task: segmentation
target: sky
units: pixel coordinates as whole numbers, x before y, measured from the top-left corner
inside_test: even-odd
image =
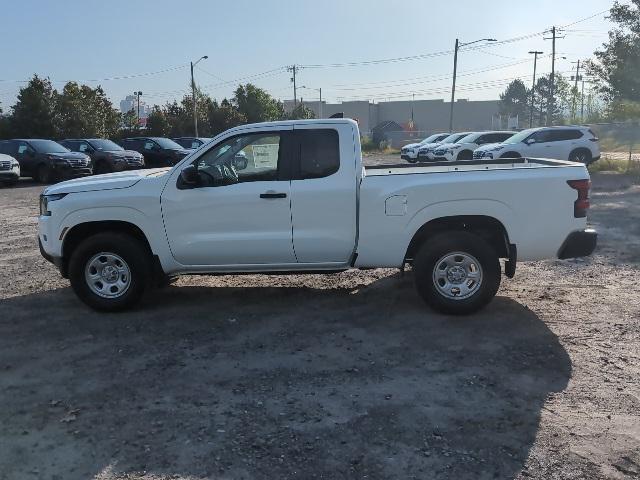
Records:
[[[533,71],[532,49],[545,52],[538,61],[538,74],[551,72],[551,42],[541,33],[553,26],[565,26],[557,43],[556,70],[570,77],[575,61],[587,59],[606,40],[611,23],[604,17],[613,0],[587,0],[487,1],[459,0],[455,2],[416,0],[259,0],[101,0],[0,0],[2,6],[0,54],[0,106],[6,112],[15,102],[17,92],[34,73],[49,78],[59,90],[69,79],[93,86],[101,85],[116,107],[126,95],[142,90],[142,99],[152,105],[181,98],[189,89],[189,62],[207,55],[195,68],[196,84],[213,98],[231,97],[238,84],[252,82],[281,100],[293,98],[293,87],[286,66],[298,65],[298,98],[317,101],[320,87],[325,101],[367,100],[375,101],[448,98],[450,94],[455,39],[468,43],[485,37],[499,40],[494,44],[480,42],[460,51],[458,61],[457,98],[476,100],[497,99],[510,80],[520,77],[529,86]]]

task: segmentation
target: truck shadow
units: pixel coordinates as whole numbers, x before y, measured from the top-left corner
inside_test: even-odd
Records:
[[[8,299],[0,302],[0,426],[0,445],[0,478],[21,478],[36,470],[41,478],[137,478],[145,473],[154,478],[282,478],[296,476],[303,478],[513,478],[522,470],[538,432],[542,407],[549,396],[564,389],[571,374],[571,360],[556,337],[534,313],[511,299],[499,297],[481,313],[465,318],[446,317],[427,310],[414,293],[410,279],[391,276],[359,289],[170,287],[147,302],[143,309],[125,314],[96,314],[79,305],[69,288]]]

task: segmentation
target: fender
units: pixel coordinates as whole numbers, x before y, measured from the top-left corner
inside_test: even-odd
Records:
[[[491,217],[499,221],[504,227],[511,242],[517,245],[518,241],[517,234],[512,227],[515,213],[511,207],[504,203],[496,200],[484,199],[463,199],[459,200],[451,200],[439,202],[428,205],[417,211],[407,224],[404,231],[405,251],[414,236],[421,227],[432,220],[460,215],[471,216],[477,215],[478,216]]]

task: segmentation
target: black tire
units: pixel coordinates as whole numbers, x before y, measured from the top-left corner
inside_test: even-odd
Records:
[[[48,166],[44,164],[41,164],[36,167],[35,174],[33,178],[36,182],[45,184],[50,183],[51,179],[51,172]]]
[[[84,240],[76,248],[69,259],[69,278],[73,289],[77,296],[88,306],[99,311],[121,311],[132,307],[141,299],[147,287],[151,285],[151,264],[149,251],[140,241],[127,234],[112,232],[107,232],[94,235]],[[110,298],[105,298],[94,292],[85,278],[85,270],[88,266],[89,261],[101,253],[114,254],[122,259],[129,271],[128,280],[128,286],[121,295]]]
[[[501,159],[519,159],[523,157],[518,153],[516,152],[507,152],[500,156]]]
[[[473,160],[473,152],[470,150],[462,150],[458,155],[456,160],[461,161]]]
[[[581,163],[588,165],[592,162],[592,156],[591,152],[587,149],[581,148],[583,149],[577,149],[571,152],[569,156],[569,161]]]
[[[493,299],[499,288],[501,279],[501,269],[498,257],[493,248],[482,238],[474,234],[462,231],[452,231],[439,234],[425,241],[414,258],[413,268],[416,287],[418,292],[428,305],[438,311],[448,314],[461,315],[476,312],[485,306]],[[469,279],[465,281],[474,285],[474,289],[467,298],[455,298],[445,296],[441,291],[444,287],[436,285],[436,268],[445,264],[442,259],[448,256],[458,259],[457,253],[469,255],[476,260],[480,267],[480,281],[475,284]],[[458,288],[454,286],[451,291]]]

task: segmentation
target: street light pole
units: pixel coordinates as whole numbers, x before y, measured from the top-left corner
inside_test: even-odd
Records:
[[[194,66],[202,60],[209,57],[205,55],[200,58],[195,62],[190,62],[191,79],[192,95],[193,109],[194,131],[194,136],[198,137],[197,111],[196,90],[194,78]]]
[[[532,93],[530,113],[530,121],[529,128],[532,128],[533,124],[533,119],[535,103],[535,96],[536,78],[537,60],[538,56],[544,53],[541,51],[530,51],[529,54],[534,54],[534,61],[533,78]]]
[[[460,43],[458,38],[456,39],[454,51],[454,61],[453,76],[451,96],[449,129],[449,132],[453,132],[454,118],[454,110],[455,94],[457,71],[457,64],[458,52],[460,48],[476,43],[485,41],[490,42],[496,42],[496,39],[484,38],[486,39],[480,39],[472,42],[464,43]]]
[[[142,91],[136,91],[135,93],[134,91],[134,96],[137,100],[137,115],[136,128],[139,128],[140,124],[140,96],[142,95]]]

